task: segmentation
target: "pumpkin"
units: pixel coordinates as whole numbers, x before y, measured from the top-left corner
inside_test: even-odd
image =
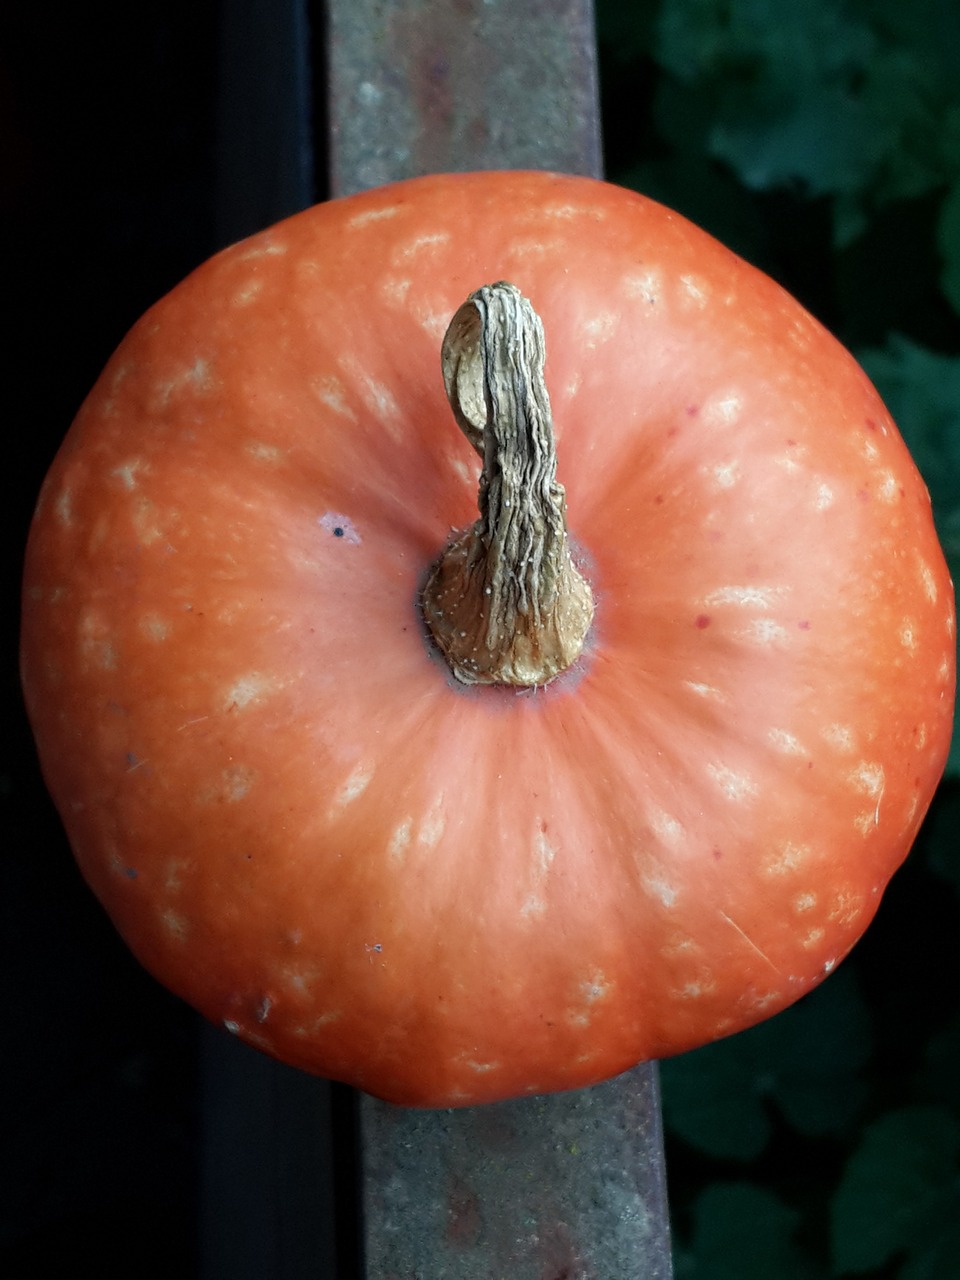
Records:
[[[217,254],[148,312],[113,355],[65,439],[39,497],[25,567],[21,674],[42,768],[84,876],[143,965],[210,1019],[277,1058],[403,1104],[451,1106],[580,1086],[745,1028],[789,1005],[829,974],[862,934],[915,836],[946,761],[954,692],[954,598],[923,484],[883,403],[851,356],[781,288],[689,222],[644,197],[586,178],[508,172],[422,178],[322,204]]]

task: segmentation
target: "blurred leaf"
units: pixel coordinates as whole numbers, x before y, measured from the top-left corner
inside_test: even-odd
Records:
[[[952,1108],[956,1116],[960,1117],[960,1015],[956,1015],[948,1025],[930,1038],[925,1048],[924,1061],[918,1076],[915,1090],[916,1096],[925,1102],[943,1104]]]
[[[960,1258],[960,1219],[944,1224],[941,1234],[927,1244],[918,1247],[898,1274],[898,1280],[941,1280],[956,1275]]]
[[[715,1157],[749,1161],[763,1153],[771,1133],[769,1106],[773,1102],[796,1131],[812,1137],[844,1132],[858,1118],[866,1091],[858,1076],[870,1058],[872,1040],[868,1013],[855,985],[851,971],[843,969],[801,1002],[757,1027],[662,1064],[664,1119],[669,1129],[691,1145]]]
[[[942,206],[938,228],[938,246],[944,263],[940,281],[943,292],[954,309],[960,314],[960,179],[951,189]]]
[[[654,56],[669,75],[660,92],[666,102],[656,113],[664,137],[681,147],[689,118],[710,123],[701,129],[705,153],[729,165],[747,187],[758,191],[799,184],[810,196],[829,195],[836,199],[836,243],[849,243],[867,226],[870,208],[892,201],[915,198],[960,179],[960,9],[949,0],[922,0],[908,7],[882,0],[799,0],[787,7],[764,0],[664,0],[654,36]],[[683,91],[670,90],[670,77]]]
[[[890,410],[930,490],[939,533],[955,578],[960,567],[960,357],[935,353],[899,335],[892,334],[885,349],[862,352],[859,358]]]
[[[747,1182],[712,1183],[701,1195],[694,1206],[694,1227],[688,1247],[677,1249],[676,1268],[677,1280],[804,1280],[812,1280],[814,1271],[793,1240],[801,1216],[768,1190]]]
[[[907,1274],[918,1280],[920,1276],[937,1275],[939,1280],[950,1271],[930,1272],[931,1260],[950,1246],[960,1214],[960,1128],[949,1110],[933,1107],[911,1107],[888,1113],[867,1129],[860,1145],[847,1164],[832,1202],[832,1239],[835,1268],[839,1271],[863,1272],[883,1266],[901,1252],[910,1255]]]
[[[938,533],[955,583],[960,580],[960,356],[943,355],[929,350],[901,336],[892,333],[885,349],[861,352],[859,358],[889,408],[930,491]],[[947,767],[947,776],[960,777],[960,736],[955,732]]]
[[[924,844],[928,851],[927,858],[931,870],[952,885],[955,890],[960,894],[960,789],[955,784],[942,787],[927,817]],[[958,745],[956,731],[950,757],[955,757]],[[958,1062],[958,1081],[960,1081],[960,1062]],[[954,778],[958,770],[949,775]]]
[[[659,0],[629,0],[628,4],[620,0],[596,0],[595,7],[597,37],[618,60],[626,60],[649,54]]]

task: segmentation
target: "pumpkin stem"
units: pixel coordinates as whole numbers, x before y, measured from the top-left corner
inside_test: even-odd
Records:
[[[453,317],[443,342],[441,361],[447,393],[457,423],[483,460],[478,499],[480,518],[471,528],[454,539],[431,570],[421,605],[431,634],[461,682],[529,686],[543,685],[570,666],[579,657],[594,611],[590,588],[571,561],[566,525],[564,488],[555,480],[556,454],[549,399],[543,375],[545,356],[542,323],[528,300],[513,285],[498,282],[475,291]]]

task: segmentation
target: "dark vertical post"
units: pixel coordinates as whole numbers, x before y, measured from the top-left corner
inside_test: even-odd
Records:
[[[650,1063],[594,1089],[454,1111],[411,1112],[365,1097],[359,1103],[361,1141],[360,1166],[365,1276],[373,1280],[443,1277],[447,1280],[668,1280],[672,1272],[656,1065]],[[328,0],[327,52],[330,188],[334,196],[426,172],[529,167],[601,176],[601,160],[593,15],[591,0],[456,0]]]

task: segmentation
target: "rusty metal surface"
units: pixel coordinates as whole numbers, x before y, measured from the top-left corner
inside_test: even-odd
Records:
[[[506,167],[548,169],[599,176],[601,164],[593,10],[590,0],[330,0],[328,7],[328,98],[330,179],[333,194],[339,195],[422,173]]]
[[[360,1101],[361,1183],[365,1275],[371,1280],[664,1280],[672,1275],[657,1071],[651,1063],[592,1089],[453,1111],[407,1111],[364,1096]],[[592,2],[582,0],[329,0],[327,35],[330,186],[333,196],[428,172],[531,167],[600,176],[602,169]]]
[[[606,1084],[565,1094],[533,1098],[451,1112],[407,1112],[367,1099],[361,1104],[367,1277],[385,1280],[669,1280],[671,1273],[656,1070],[645,1066]]]

